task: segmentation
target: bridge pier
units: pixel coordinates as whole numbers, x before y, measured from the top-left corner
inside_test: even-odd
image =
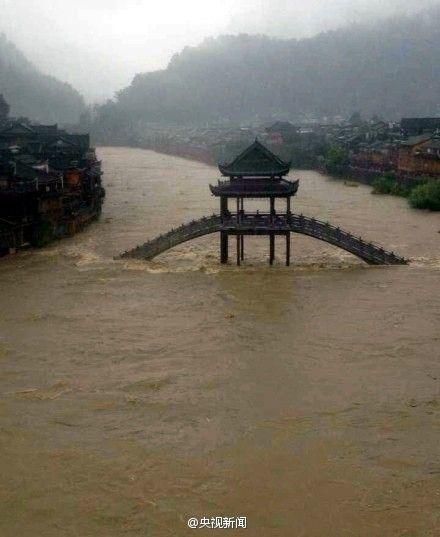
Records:
[[[241,237],[238,233],[236,236],[237,250],[237,266],[240,266],[241,264]]]
[[[275,235],[274,233],[270,233],[270,254],[269,259],[270,265],[273,265],[274,264],[275,254]]]
[[[228,254],[229,246],[229,240],[228,233],[223,231],[220,234],[220,255],[221,263],[225,265],[228,261],[229,253]]]

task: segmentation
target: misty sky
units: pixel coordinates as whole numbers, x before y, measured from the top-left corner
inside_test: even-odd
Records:
[[[41,70],[73,84],[90,101],[111,97],[114,91],[129,84],[135,73],[164,68],[172,55],[187,45],[196,45],[206,37],[227,33],[266,33],[273,36],[288,37],[305,37],[352,22],[360,22],[404,12],[408,13],[439,2],[440,0],[324,0],[66,0],[0,0],[1,13],[0,28]]]

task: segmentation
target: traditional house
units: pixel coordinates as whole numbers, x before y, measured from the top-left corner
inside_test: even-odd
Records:
[[[361,169],[373,172],[384,172],[393,170],[395,168],[396,160],[396,152],[393,144],[381,142],[380,141],[368,145],[362,144],[357,152],[351,155],[350,160],[351,166]]]
[[[432,139],[430,135],[420,135],[418,136],[411,137],[400,143],[397,167],[398,174],[409,175],[415,175],[419,173],[420,162],[417,156],[422,146]]]
[[[7,120],[0,132],[0,255],[28,244],[40,245],[54,238],[71,234],[98,216],[101,210],[104,191],[101,185],[101,176],[100,163],[96,158],[94,149],[90,147],[88,135],[73,135],[59,129],[57,125],[32,125],[21,121]]]
[[[268,142],[274,145],[280,145],[284,143],[288,143],[297,137],[299,132],[299,128],[287,121],[278,121],[266,128],[267,138]]]
[[[415,153],[415,159],[417,167],[417,174],[440,177],[440,138],[432,138],[420,146]]]
[[[21,146],[26,143],[30,140],[36,140],[36,133],[32,127],[26,124],[17,121],[13,121],[6,125],[0,132],[0,141],[6,142],[11,146]]]

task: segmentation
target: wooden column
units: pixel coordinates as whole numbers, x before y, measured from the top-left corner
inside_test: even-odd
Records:
[[[228,237],[228,233],[224,231],[222,231],[220,235],[220,256],[221,262],[222,264],[226,264],[228,260],[228,244],[229,242]]]
[[[270,265],[273,265],[275,257],[275,235],[274,233],[270,233]]]
[[[240,234],[238,234],[236,235],[237,245],[237,266],[240,266],[241,262],[241,247],[240,249],[241,243]]]
[[[240,219],[240,199],[241,198],[237,197],[236,202],[236,206],[237,220],[237,224],[239,223]]]
[[[286,235],[286,266],[290,266],[290,258],[291,254],[290,241],[291,236],[290,232],[287,232]]]
[[[275,201],[274,197],[270,197],[270,220],[272,223],[275,213]]]
[[[220,199],[220,213],[222,220],[226,217],[227,212],[228,208],[228,198],[224,196],[223,195]]]
[[[244,260],[244,235],[240,235],[240,254],[241,260]],[[244,198],[241,198],[241,215],[242,221],[244,218]]]
[[[286,206],[287,214],[287,221],[290,222],[291,220],[291,199],[292,198],[288,197],[286,199],[287,208]]]

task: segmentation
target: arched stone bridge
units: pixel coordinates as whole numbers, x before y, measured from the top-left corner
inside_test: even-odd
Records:
[[[405,265],[408,261],[392,252],[387,251],[375,244],[366,241],[328,223],[300,215],[293,214],[288,217],[284,216],[277,216],[271,223],[273,231],[289,231],[310,236],[338,247],[354,255],[372,265]],[[190,240],[206,235],[228,229],[228,220],[222,222],[221,216],[214,215],[184,224],[137,247],[120,255],[120,258],[130,258],[150,260],[169,249]],[[258,234],[259,226],[267,231],[269,215],[256,213],[248,216],[237,222],[236,216],[231,216],[229,223],[234,229],[241,230],[245,233]]]

